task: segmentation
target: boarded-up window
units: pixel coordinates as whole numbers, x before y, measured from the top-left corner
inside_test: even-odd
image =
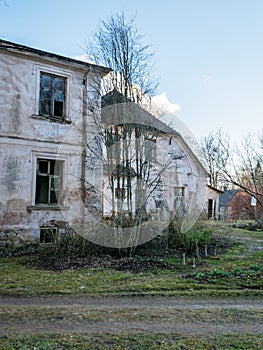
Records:
[[[40,78],[40,95],[39,114],[48,117],[62,119],[65,117],[65,101],[66,95],[65,97],[66,78],[57,76],[42,72]]]
[[[61,161],[42,159],[37,159],[36,183],[36,187],[35,204],[43,204],[52,205],[60,203],[60,198],[62,186],[62,170],[63,162]]]

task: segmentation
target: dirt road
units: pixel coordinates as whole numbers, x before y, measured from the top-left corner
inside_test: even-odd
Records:
[[[81,297],[64,296],[60,297],[0,297],[0,335],[15,334],[26,334],[39,332],[44,333],[70,333],[75,332],[96,333],[118,333],[123,332],[134,333],[138,332],[167,333],[198,334],[225,333],[229,334],[244,333],[263,334],[263,300],[258,298],[248,299],[235,299],[231,298],[223,299],[206,298],[164,297],[149,296],[143,297]]]

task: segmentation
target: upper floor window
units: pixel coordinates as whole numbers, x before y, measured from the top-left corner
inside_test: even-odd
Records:
[[[41,72],[40,79],[40,86],[39,109],[39,114],[43,116],[54,118],[61,119],[65,118],[66,90],[66,78],[64,77],[54,75],[47,73]]]

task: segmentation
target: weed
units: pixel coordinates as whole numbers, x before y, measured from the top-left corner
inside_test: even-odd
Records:
[[[257,272],[261,270],[262,268],[263,267],[258,265],[254,265],[250,267],[250,270]]]
[[[177,350],[181,349],[190,350],[206,350],[217,349],[228,350],[237,349],[241,350],[246,349],[261,349],[263,345],[262,339],[258,335],[246,334],[229,335],[227,334],[214,336],[192,335],[187,336],[175,333],[158,333],[150,334],[146,333],[128,334],[119,333],[114,335],[108,334],[99,334],[95,335],[81,334],[65,334],[59,335],[53,334],[33,335],[29,335],[22,337],[6,337],[0,338],[0,348],[7,350],[19,349],[22,350],[30,350],[34,349],[43,350],[82,350],[86,349],[95,350],[103,350],[107,348],[114,350],[122,350],[126,349],[133,350]]]

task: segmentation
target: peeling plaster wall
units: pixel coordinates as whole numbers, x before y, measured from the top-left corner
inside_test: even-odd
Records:
[[[155,155],[155,159],[153,162],[153,166],[150,171],[149,183],[156,183],[157,174],[160,174],[161,183],[157,185],[151,193],[146,202],[146,210],[149,212],[156,209],[155,199],[164,200],[166,205],[162,210],[167,212],[166,215],[174,211],[175,187],[183,187],[185,204],[190,214],[197,209],[194,207],[203,208],[205,202],[206,180],[206,174],[200,165],[194,160],[193,156],[184,146],[180,139],[175,138],[168,135],[164,136],[157,136]],[[112,195],[107,174],[107,170],[104,173],[103,200],[103,216],[110,216],[113,205],[112,202]],[[128,208],[126,199],[122,204],[122,210],[127,210]],[[136,178],[132,179],[132,188],[136,190]],[[133,194],[132,208],[135,210],[135,195]],[[137,168],[134,163],[132,168]],[[117,202],[116,199],[115,208]],[[117,188],[117,180],[116,185]]]
[[[57,123],[44,119],[38,119],[38,108],[39,77],[40,71],[52,72],[58,75],[65,75],[68,80],[68,92],[67,96],[68,110],[67,117],[71,119],[75,123],[81,122],[82,116],[83,81],[84,71],[73,71],[67,68],[47,62],[35,61],[18,56],[0,53],[0,85],[1,95],[0,99],[1,107],[1,115],[0,132],[12,136],[18,136],[31,139],[57,142],[62,141],[69,129],[70,125]],[[70,141],[75,142],[77,140],[73,137],[77,135],[77,129],[75,135],[72,133]]]
[[[81,170],[81,156],[83,136],[83,120],[86,119],[86,139],[94,136],[99,129],[94,121],[94,114],[100,104],[100,97],[98,93],[100,85],[100,76],[96,73],[87,74],[87,69],[75,68],[62,62],[47,58],[32,58],[29,54],[0,52],[0,160],[1,164],[0,181],[0,232],[6,235],[7,232],[14,233],[24,238],[32,237],[39,238],[39,227],[53,221],[70,221],[72,209],[79,209],[80,193],[79,193]],[[35,194],[36,159],[46,157],[50,159],[59,159],[63,161],[63,211],[46,208],[43,210],[34,208]],[[39,79],[40,70],[67,77],[66,117],[71,123],[52,122],[48,119],[38,116]],[[101,173],[98,169],[95,177],[97,186],[101,186]],[[87,103],[83,104],[83,96],[87,96]],[[83,84],[83,79],[87,75],[86,85]],[[87,105],[87,110],[82,109]]]

